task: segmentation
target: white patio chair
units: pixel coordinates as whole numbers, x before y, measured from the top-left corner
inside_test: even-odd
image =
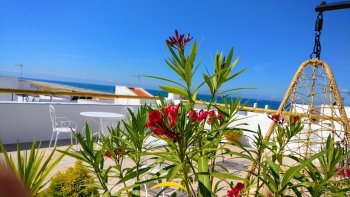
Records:
[[[49,145],[50,148],[53,138],[54,134],[56,134],[54,145],[56,147],[58,135],[61,133],[69,133],[71,138],[71,144],[73,144],[72,136],[72,132],[77,130],[77,125],[75,122],[71,121],[70,121],[65,117],[57,117],[55,111],[54,106],[50,104],[49,109],[52,126],[53,131],[51,137]]]
[[[130,107],[131,106],[127,106],[125,107],[121,110],[121,114],[124,115],[124,120],[127,120],[129,115],[130,115],[130,114],[129,110],[134,113],[135,112],[134,108]]]

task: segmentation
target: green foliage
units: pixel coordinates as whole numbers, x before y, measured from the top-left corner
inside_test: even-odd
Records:
[[[14,160],[10,154],[6,150],[2,142],[0,140],[0,148],[4,155],[5,162],[7,166],[22,182],[27,190],[33,196],[37,195],[40,190],[48,183],[45,180],[49,174],[62,159],[65,154],[61,154],[57,157],[53,157],[56,152],[56,147],[48,155],[45,155],[46,150],[40,151],[41,143],[37,144],[35,139],[34,139],[30,150],[21,151],[20,144],[18,140],[16,145],[17,149],[16,155],[17,157],[17,163],[15,164]],[[65,150],[67,151],[71,148],[69,147]]]
[[[214,73],[213,75],[207,74],[203,74],[203,79],[204,77],[205,82],[209,88],[211,95],[216,95],[219,90],[224,83],[233,79],[245,71],[245,69],[243,69],[231,75],[231,73],[236,66],[239,60],[239,57],[237,58],[232,62],[233,56],[233,48],[231,48],[231,49],[227,57],[227,58],[222,54],[224,53],[216,53],[215,58],[213,63],[214,67]],[[236,89],[232,89],[222,92],[226,93]]]
[[[336,180],[337,170],[337,166],[342,162],[350,155],[350,151],[344,154],[342,149],[334,145],[333,139],[329,136],[325,147],[318,152],[306,158],[298,154],[292,154],[286,151],[287,145],[293,141],[293,137],[300,133],[303,128],[301,121],[293,122],[294,117],[291,115],[289,123],[285,123],[281,122],[277,123],[276,135],[269,141],[264,139],[259,128],[254,139],[254,149],[250,150],[244,149],[238,142],[236,145],[243,149],[242,153],[233,151],[229,153],[248,160],[257,165],[255,171],[250,171],[251,175],[245,181],[246,185],[246,189],[250,188],[254,188],[255,192],[255,196],[264,196],[260,192],[263,187],[268,191],[268,196],[291,196],[302,196],[302,191],[307,191],[312,196],[321,196],[325,195],[334,196],[345,196],[350,190],[349,186],[339,188],[340,180]],[[295,162],[292,167],[285,166],[285,160],[294,160]],[[263,157],[268,153],[269,157]],[[318,163],[317,167],[314,162]]]
[[[306,174],[297,174],[299,175],[295,178],[300,181],[300,185],[296,185],[296,187],[304,186],[312,196],[321,196],[325,194],[337,196],[346,196],[346,193],[350,191],[349,184],[344,187],[340,187],[342,180],[337,180],[334,178],[338,175],[337,172],[337,166],[342,162],[350,155],[350,151],[344,154],[343,149],[335,146],[331,136],[328,136],[326,146],[324,149],[325,153],[317,158],[319,162],[319,167],[316,167],[313,163],[309,163],[305,168]],[[293,160],[300,162],[300,158],[294,156],[290,156]]]
[[[203,75],[203,81],[197,85],[193,83],[194,76],[202,61],[195,63],[198,50],[198,46],[195,40],[187,55],[184,47],[177,47],[186,45],[188,41],[182,42],[182,36],[178,37],[177,31],[175,37],[166,43],[171,56],[165,60],[166,64],[177,74],[181,81],[160,77],[151,77],[157,79],[172,83],[168,86],[160,86],[160,88],[168,92],[178,94],[187,98],[189,100],[186,104],[179,103],[179,111],[174,132],[181,136],[181,140],[175,141],[166,137],[160,137],[167,142],[166,152],[158,152],[157,156],[172,164],[168,170],[167,180],[180,179],[182,183],[185,187],[189,196],[193,196],[197,195],[193,185],[198,184],[199,191],[201,196],[213,196],[219,187],[214,186],[214,174],[218,175],[216,171],[217,167],[216,163],[217,153],[221,150],[223,145],[219,143],[224,136],[224,132],[234,120],[234,116],[237,112],[239,108],[240,98],[235,100],[231,99],[227,102],[225,94],[240,88],[225,90],[221,92],[225,100],[225,105],[220,108],[217,104],[217,95],[224,85],[226,83],[240,75],[245,69],[234,72],[240,58],[233,59],[233,49],[230,50],[227,56],[222,53],[216,53],[213,63],[213,73],[208,72]],[[214,106],[222,113],[223,119],[219,122],[216,117],[212,119],[210,129],[206,127],[206,120],[197,122],[187,118],[187,114],[193,110],[198,91],[206,84],[211,94],[211,98],[206,110],[208,113]],[[167,104],[162,102],[161,106],[157,106],[160,112],[162,108],[166,108]]]
[[[134,167],[128,167],[125,169],[125,173],[121,178],[118,183],[123,183],[123,184],[131,179],[133,179],[137,182],[141,181],[142,176],[152,168],[143,166],[142,161],[143,153],[147,151],[145,147],[145,141],[151,133],[145,126],[149,112],[152,109],[146,105],[141,105],[136,114],[129,110],[130,117],[127,122],[123,121],[123,129],[119,128],[121,135],[113,135],[113,130],[109,138],[114,140],[113,141],[120,143],[123,157],[126,153],[128,158],[133,161],[135,165]],[[133,195],[140,196],[140,186],[135,186],[133,189]],[[105,138],[102,142],[107,149],[110,149],[118,145],[116,144],[108,147],[106,141],[108,141],[108,138]],[[120,171],[121,176],[122,171]]]
[[[89,166],[96,176],[97,177],[100,184],[99,187],[100,188],[104,191],[104,194],[110,194],[110,192],[107,186],[108,184],[108,172],[110,171],[111,167],[104,169],[104,162],[105,160],[104,155],[104,151],[100,149],[94,148],[97,143],[97,139],[93,137],[93,133],[88,124],[86,124],[85,129],[85,139],[80,133],[76,132],[73,133],[81,147],[81,148],[77,150],[67,151],[61,151],[64,153],[72,157],[82,161],[87,165]]]
[[[98,191],[94,186],[94,178],[89,174],[90,170],[84,166],[81,161],[77,161],[74,166],[69,168],[64,172],[59,172],[51,178],[51,182],[49,187],[45,191],[40,194],[40,197],[77,197],[94,196],[98,195]]]

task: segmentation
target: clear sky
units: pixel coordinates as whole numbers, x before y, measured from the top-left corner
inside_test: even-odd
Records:
[[[205,65],[211,69],[213,57],[216,51],[228,52],[232,46],[235,50],[235,55],[241,58],[238,68],[247,68],[248,70],[226,86],[230,88],[239,87],[251,87],[257,89],[242,92],[242,94],[263,98],[282,98],[295,72],[300,64],[308,59],[314,43],[314,25],[316,14],[313,9],[321,0],[273,0],[269,1],[255,0],[179,1],[153,0],[144,1],[114,0],[21,0],[0,0],[0,75],[19,75],[19,64],[23,64],[23,76],[49,79],[106,83],[139,84],[136,75],[155,75],[177,79],[164,62],[166,54],[165,40],[177,29],[183,33],[191,33],[199,43],[199,57],[205,57],[202,67],[195,79],[196,83],[201,81]],[[350,9],[324,13],[324,26],[321,37],[322,47],[321,58],[331,65],[340,88],[346,91],[350,89]],[[149,88],[159,85],[159,81],[141,78],[141,86]]]

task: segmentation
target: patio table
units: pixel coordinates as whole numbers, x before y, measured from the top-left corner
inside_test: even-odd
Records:
[[[125,116],[123,115],[118,113],[106,112],[91,111],[87,111],[85,112],[80,112],[80,115],[92,118],[97,118],[99,123],[100,129],[100,131],[103,135],[104,133],[104,129],[103,120],[111,120],[115,119],[116,120],[121,119]]]

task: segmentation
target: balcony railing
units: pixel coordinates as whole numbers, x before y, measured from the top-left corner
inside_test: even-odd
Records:
[[[53,97],[54,96],[66,96],[89,97],[99,98],[132,99],[140,99],[155,100],[159,100],[159,97],[136,96],[126,95],[122,95],[103,93],[88,92],[78,91],[50,91],[34,90],[14,89],[4,88],[0,88],[0,93],[20,94],[29,95],[48,95]],[[308,117],[314,119],[341,121],[341,117],[334,117],[323,115],[315,114],[293,113],[293,115],[297,115],[301,117]],[[246,111],[259,113],[274,114],[279,113],[279,111],[277,110],[268,109],[251,107],[246,106],[242,106],[241,110]],[[200,101],[196,101],[196,104],[203,105],[207,104],[205,103],[207,102]],[[281,114],[284,115],[289,116],[291,112],[282,111]]]

